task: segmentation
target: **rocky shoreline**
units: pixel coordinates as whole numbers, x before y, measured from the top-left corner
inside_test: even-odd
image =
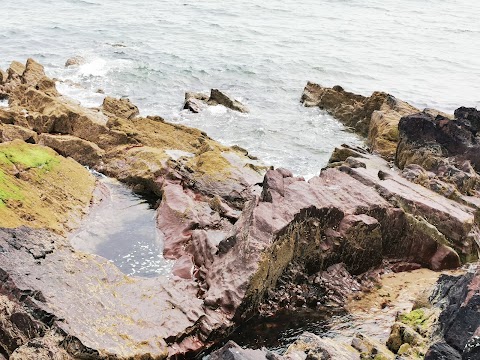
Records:
[[[308,83],[301,99],[306,106],[318,106],[366,137],[371,151],[345,146],[335,149],[327,167],[307,182],[286,169],[268,169],[241,147],[225,147],[198,130],[169,123],[159,117],[139,117],[137,108],[129,100],[106,97],[101,108],[88,109],[60,95],[40,64],[29,58],[26,65],[14,62],[6,72],[0,72],[0,97],[8,100],[8,107],[0,107],[0,325],[0,357],[12,359],[154,359],[191,357],[227,338],[233,328],[257,313],[272,316],[279,310],[342,308],[354,294],[373,287],[382,271],[402,272],[423,267],[438,271],[455,268],[477,260],[480,241],[478,179],[477,134],[480,115],[475,109],[460,108],[451,116],[427,109],[422,112],[386,93],[376,93],[367,98],[344,91],[341,87],[327,88]],[[425,356],[430,359],[444,351],[471,359],[478,350],[475,334],[480,325],[475,307],[477,271],[473,270],[462,278],[441,279],[428,307],[440,310],[425,310],[399,318],[386,345],[358,334],[351,347],[307,333],[283,355],[287,358],[372,358],[381,353],[384,358]],[[164,237],[164,257],[175,260],[171,277],[141,278],[127,277],[104,258],[74,250],[65,237],[103,194],[82,164],[128,184],[136,192],[157,198],[156,225]],[[260,351],[240,350],[232,343],[210,357],[231,358],[232,351],[244,352],[243,358],[273,358],[281,356]],[[472,322],[460,339],[449,339],[447,330],[461,322],[467,311]],[[468,309],[452,309],[457,292]],[[442,333],[445,341],[432,343]],[[418,318],[425,330],[416,328]]]

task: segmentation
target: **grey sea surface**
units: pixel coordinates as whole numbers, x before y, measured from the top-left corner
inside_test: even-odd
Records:
[[[100,88],[110,95],[128,97],[139,106],[143,115],[158,114],[171,121],[200,128],[224,144],[242,146],[267,164],[289,168],[297,175],[313,176],[325,165],[333,148],[343,143],[360,144],[361,140],[319,109],[304,109],[298,102],[307,79],[328,86],[339,84],[348,90],[367,95],[376,90],[386,91],[419,107],[431,107],[450,112],[460,105],[480,106],[480,24],[477,20],[480,9],[480,2],[463,0],[413,0],[401,1],[367,0],[309,0],[301,2],[286,0],[241,1],[99,0],[1,0],[3,17],[0,26],[0,67],[5,69],[11,61],[32,57],[46,66],[49,75],[64,81],[57,86],[61,91],[89,106],[99,106],[104,95],[95,92]],[[212,88],[220,88],[243,102],[252,110],[248,115],[237,114],[219,106],[195,115],[181,110],[185,91],[207,91]],[[76,55],[85,57],[86,63],[78,67],[64,69],[65,60]]]

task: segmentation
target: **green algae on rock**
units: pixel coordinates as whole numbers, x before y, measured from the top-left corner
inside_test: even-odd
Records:
[[[43,146],[28,144],[20,140],[0,144],[0,227],[16,227],[22,225],[27,225],[34,228],[45,228],[60,232],[72,229],[86,211],[87,211],[95,184],[93,176],[83,167],[71,159],[63,158],[51,149]]]

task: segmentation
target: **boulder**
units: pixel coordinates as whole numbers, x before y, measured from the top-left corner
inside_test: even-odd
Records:
[[[38,143],[42,145],[50,147],[63,156],[72,158],[82,164],[91,167],[98,165],[105,153],[105,151],[103,150],[94,143],[69,135],[40,134]]]
[[[459,120],[466,124],[473,132],[476,135],[480,129],[480,111],[475,108],[459,107],[461,108],[456,109],[454,113],[454,117]]]
[[[352,341],[351,346],[359,352],[362,359],[371,359],[394,360],[396,356],[384,345],[379,342],[364,335],[360,333],[356,333]]]
[[[247,113],[248,109],[243,104],[236,100],[230,97],[223,92],[217,89],[212,89],[209,98],[207,102],[210,105],[222,105],[228,108],[238,112]]]
[[[75,56],[66,60],[65,65],[65,67],[67,67],[83,65],[86,61],[82,56]]]
[[[122,98],[118,99],[107,96],[104,100],[102,106],[102,111],[108,115],[114,116],[126,119],[131,119],[140,114],[137,106],[130,102],[130,100],[126,98]]]
[[[11,141],[18,139],[22,140],[29,143],[38,143],[38,137],[37,133],[27,128],[23,127],[17,125],[5,124],[0,129],[1,140],[4,142]]]
[[[259,350],[245,349],[241,347],[233,341],[230,341],[221,348],[211,353],[209,357],[210,360],[270,360],[283,359],[282,357],[272,352],[265,350]]]
[[[222,105],[232,110],[244,113],[248,113],[248,110],[245,105],[234,99],[230,97],[223,92],[217,89],[211,89],[210,96],[202,93],[196,93],[188,92],[185,94],[185,98],[184,109],[187,109],[195,113],[197,113],[204,109],[208,105],[213,106],[218,105]]]
[[[208,101],[208,95],[202,93],[198,93],[188,92],[186,93],[185,94],[185,101],[183,109],[185,109],[189,110],[194,113],[198,113],[203,110],[206,106],[206,102]]]

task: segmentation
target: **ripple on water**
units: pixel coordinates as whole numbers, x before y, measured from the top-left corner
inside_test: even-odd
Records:
[[[99,255],[111,261],[125,274],[134,276],[151,277],[162,275],[169,275],[174,261],[163,259],[163,235],[156,229],[155,211],[148,202],[132,192],[129,188],[115,180],[103,176],[98,179],[108,190],[109,197],[94,207],[81,226],[70,238],[73,247],[78,250]]]

